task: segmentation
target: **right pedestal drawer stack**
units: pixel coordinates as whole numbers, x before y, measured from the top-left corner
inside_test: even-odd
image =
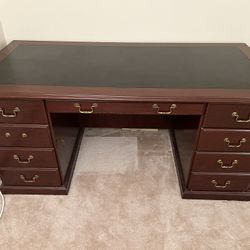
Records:
[[[194,158],[191,175],[189,181],[189,190],[212,191],[232,191],[243,192],[250,191],[250,105],[246,105],[230,104],[226,105],[216,104],[210,104],[208,107],[200,134],[196,152]]]

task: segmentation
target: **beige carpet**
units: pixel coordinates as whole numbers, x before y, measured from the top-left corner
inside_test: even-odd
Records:
[[[181,200],[168,134],[166,130],[154,131],[109,129],[88,129],[83,140],[71,189],[68,196],[46,196],[6,195],[6,209],[3,217],[0,221],[0,250],[33,249],[54,250],[58,249],[89,250],[173,250],[177,249],[186,250],[196,250],[216,249],[220,250],[245,249],[250,250],[250,202],[195,200]]]

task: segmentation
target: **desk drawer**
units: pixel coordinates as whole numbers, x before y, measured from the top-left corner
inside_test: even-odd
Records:
[[[94,102],[82,101],[48,101],[47,104],[48,111],[51,113],[77,113],[90,114],[94,113],[111,114],[148,114],[177,115],[183,115],[187,114],[194,115],[198,115],[202,114],[204,105],[202,104],[173,103],[147,103],[117,102],[98,102],[92,101]]]
[[[0,124],[0,146],[25,147],[52,147],[52,143],[48,127],[48,125],[16,125],[14,124],[10,125]]]
[[[250,152],[250,130],[231,130],[227,129],[223,130],[223,129],[218,130],[214,129],[201,129],[201,132],[198,145],[198,151],[220,151],[241,152]]]
[[[249,191],[250,179],[250,175],[232,175],[200,174],[192,173],[189,183],[189,189],[193,190],[202,191]]]
[[[5,186],[60,186],[61,182],[59,173],[57,169],[52,169],[50,170],[0,170],[0,176],[3,182],[4,187]]]
[[[1,148],[0,151],[0,168],[8,168],[6,167],[15,168],[57,168],[57,163],[55,155],[54,149],[32,148]]]
[[[222,173],[239,172],[249,172],[250,174],[250,153],[213,153],[203,153],[199,152],[197,153],[196,153],[194,161],[192,170],[195,172],[218,172]]]
[[[34,123],[47,124],[47,119],[43,102],[41,101],[27,101],[21,100],[17,101],[8,99],[10,100],[0,100],[0,123]]]
[[[216,128],[233,128],[246,129],[250,129],[250,105],[240,105],[236,104],[224,105],[218,105],[212,104],[208,105],[208,106],[203,126],[205,127]]]

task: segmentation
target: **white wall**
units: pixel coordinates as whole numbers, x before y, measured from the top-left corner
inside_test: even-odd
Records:
[[[1,22],[0,23],[0,51],[6,44],[6,42],[2,27]]]
[[[64,40],[87,41],[131,41],[154,42],[244,42],[250,44],[250,0],[134,0],[21,0],[0,0],[0,17],[7,42],[9,42],[14,39],[37,40]]]

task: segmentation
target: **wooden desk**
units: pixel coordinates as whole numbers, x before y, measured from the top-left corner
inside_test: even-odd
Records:
[[[5,193],[50,194],[64,194],[68,192],[84,127],[117,127],[170,128],[182,198],[235,199],[250,200],[250,50],[246,44],[132,44],[110,43],[81,43],[14,41],[0,52],[0,176],[4,184],[0,189]]]

